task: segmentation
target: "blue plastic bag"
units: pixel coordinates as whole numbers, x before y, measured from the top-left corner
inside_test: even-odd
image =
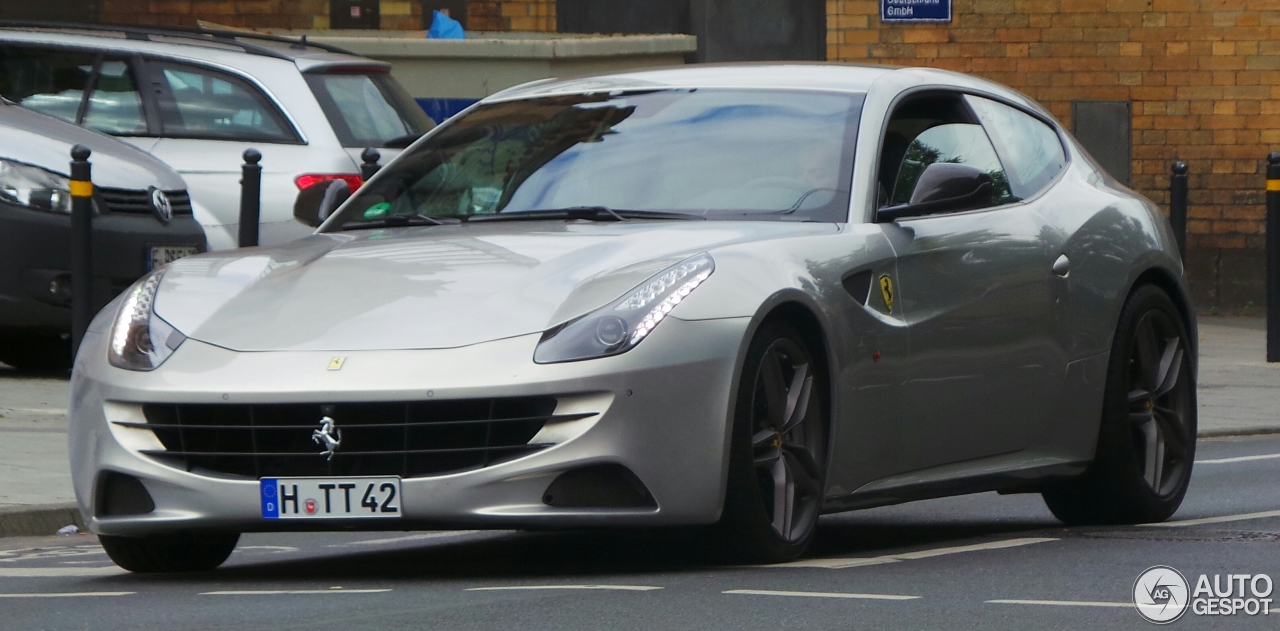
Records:
[[[435,39],[465,39],[465,34],[461,24],[456,20],[438,10],[434,10],[432,23],[426,38]]]

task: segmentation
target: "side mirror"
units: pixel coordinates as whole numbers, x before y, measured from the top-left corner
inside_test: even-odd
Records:
[[[314,228],[320,225],[343,203],[352,195],[347,183],[342,180],[333,180],[326,182],[320,182],[308,187],[300,192],[295,202],[293,214],[297,221]]]
[[[966,210],[980,207],[989,200],[993,189],[993,181],[988,173],[969,165],[950,163],[934,163],[927,166],[918,179],[910,201],[906,204],[883,208],[877,211],[877,220],[887,222],[901,218],[925,215],[948,211]]]

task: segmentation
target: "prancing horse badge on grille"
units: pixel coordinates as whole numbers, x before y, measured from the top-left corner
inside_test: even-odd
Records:
[[[320,422],[321,428],[313,431],[312,440],[317,444],[325,447],[325,451],[319,453],[321,455],[328,455],[327,460],[331,460],[340,446],[341,442],[341,430],[336,427],[336,421],[328,416],[324,416]]]

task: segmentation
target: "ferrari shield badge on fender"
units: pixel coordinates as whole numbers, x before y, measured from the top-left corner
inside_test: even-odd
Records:
[[[333,357],[328,365],[327,370],[332,371],[336,371],[341,369],[345,361],[345,357]]]
[[[893,309],[894,299],[894,292],[893,283],[889,275],[882,275],[879,279],[879,284],[886,309],[891,313]]]

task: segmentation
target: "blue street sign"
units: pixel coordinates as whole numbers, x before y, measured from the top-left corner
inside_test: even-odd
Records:
[[[952,22],[952,0],[880,0],[881,16],[881,22]]]

